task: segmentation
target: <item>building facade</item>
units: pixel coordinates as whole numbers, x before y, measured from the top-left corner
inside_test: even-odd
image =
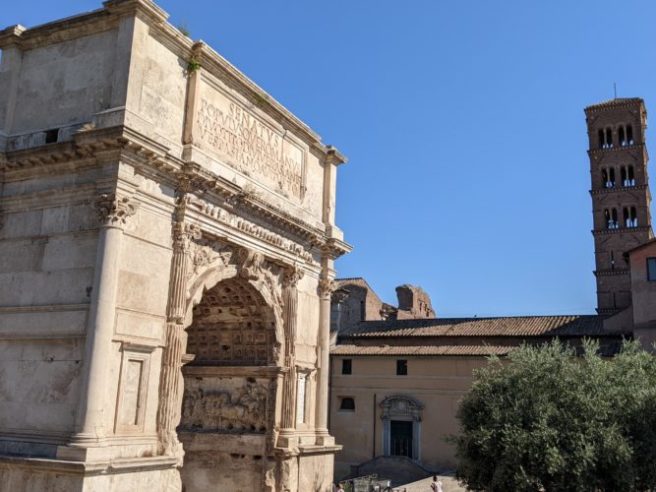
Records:
[[[382,303],[364,279],[340,279],[332,298],[332,327],[335,344],[332,350],[330,428],[343,448],[336,456],[336,474],[338,478],[377,471],[388,477],[399,469],[409,472],[413,463],[416,478],[455,468],[454,450],[446,438],[459,432],[456,414],[459,402],[471,386],[475,369],[485,366],[490,355],[503,357],[522,343],[540,344],[558,338],[576,347],[586,338],[597,340],[604,355],[613,356],[625,338],[638,338],[649,349],[656,340],[656,248],[651,226],[648,157],[645,143],[646,109],[642,98],[613,99],[584,109],[588,128],[592,202],[597,288],[597,315],[578,315],[448,319],[436,318],[429,299],[421,302],[430,309],[401,309],[407,302],[399,295],[399,308]],[[424,292],[415,287],[411,292]]]
[[[327,426],[330,304],[335,258],[350,250],[334,220],[336,172],[344,157],[207,45],[191,40],[167,22],[167,14],[150,0],[108,0],[96,11],[29,29],[16,25],[0,32],[0,355],[0,491],[234,490],[282,491],[329,490],[336,446]]]

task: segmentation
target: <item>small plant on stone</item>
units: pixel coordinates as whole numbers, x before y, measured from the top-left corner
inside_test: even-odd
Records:
[[[187,69],[188,74],[195,72],[201,68],[201,64],[199,60],[194,56],[195,57],[192,57],[188,60]]]

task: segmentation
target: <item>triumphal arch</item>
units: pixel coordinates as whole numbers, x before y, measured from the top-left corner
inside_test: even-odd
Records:
[[[16,25],[0,31],[0,468],[0,491],[278,491],[329,491],[336,446],[327,429],[330,301],[336,257],[350,251],[334,221],[336,172],[344,157],[206,44],[193,41],[168,23],[166,13],[149,0],[108,0],[96,11],[28,29]]]

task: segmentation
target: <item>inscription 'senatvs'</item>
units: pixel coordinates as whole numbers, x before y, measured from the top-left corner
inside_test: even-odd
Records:
[[[304,189],[304,155],[303,151],[234,102],[229,103],[226,110],[220,108],[203,99],[197,117],[200,139],[213,149],[231,158],[235,162],[228,162],[239,170],[248,174],[263,178],[266,184],[302,200]]]

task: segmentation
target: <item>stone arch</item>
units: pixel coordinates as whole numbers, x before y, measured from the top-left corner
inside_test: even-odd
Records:
[[[187,353],[194,356],[182,370],[183,386],[178,436],[185,449],[182,482],[188,491],[205,490],[208,482],[229,490],[263,490],[265,477],[275,472],[276,465],[270,453],[279,424],[276,411],[282,390],[279,383],[282,360],[281,350],[284,340],[279,273],[276,266],[266,262],[262,256],[254,252],[230,247],[223,250],[223,255],[196,268],[188,280],[184,318]],[[225,474],[225,468],[233,470],[229,481]]]
[[[238,277],[231,277],[220,282],[204,292],[200,302],[193,307],[193,322],[187,329],[187,352],[195,355],[194,364],[208,365],[257,366],[266,366],[275,365],[277,361],[275,326],[276,322],[273,310],[258,291],[248,282]]]
[[[271,274],[263,270],[256,275],[244,275],[236,265],[231,263],[226,264],[224,260],[219,258],[206,266],[203,270],[190,279],[186,302],[184,320],[184,326],[187,332],[194,320],[194,309],[208,292],[223,282],[239,280],[249,285],[260,296],[262,301],[272,310],[273,316],[275,338],[274,341],[276,357],[275,361],[276,365],[282,365],[281,347],[283,346],[285,338],[284,327],[282,316],[282,307],[281,294],[275,280]]]

